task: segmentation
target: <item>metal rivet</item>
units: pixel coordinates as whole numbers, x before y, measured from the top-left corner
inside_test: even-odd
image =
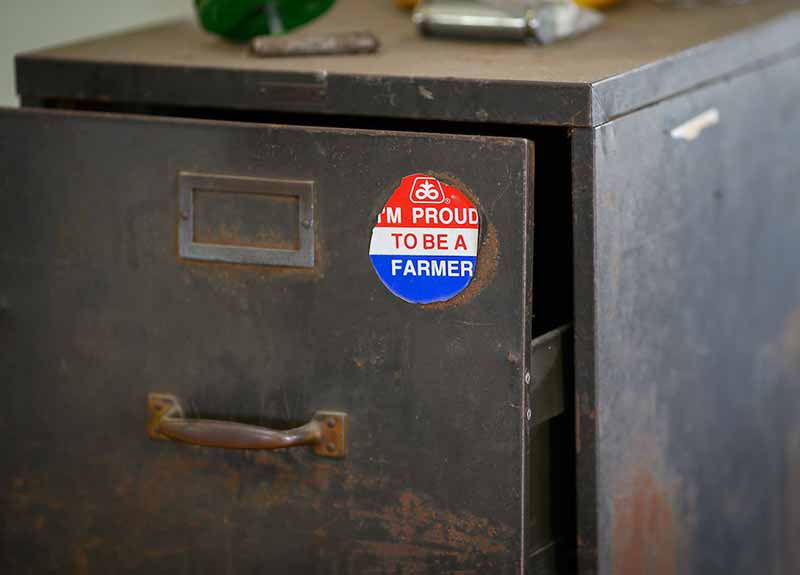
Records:
[[[305,219],[301,221],[301,225],[305,228],[310,228],[311,226],[311,222],[309,219]]]
[[[330,442],[326,445],[326,449],[330,452],[335,452],[337,448],[336,447],[335,443],[331,442]]]
[[[530,384],[530,378],[531,380],[530,372],[526,372],[525,377],[525,382],[526,384]]]
[[[181,211],[180,214],[180,218],[183,220],[188,220],[190,216],[190,214],[186,211]]]
[[[334,428],[336,425],[336,420],[333,418],[328,418],[326,423],[329,428]]]

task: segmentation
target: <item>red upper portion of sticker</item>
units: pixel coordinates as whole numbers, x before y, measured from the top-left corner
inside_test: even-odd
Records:
[[[479,228],[478,210],[470,200],[457,189],[442,182],[435,178],[421,174],[414,174],[404,178],[378,216],[376,227],[421,228]]]

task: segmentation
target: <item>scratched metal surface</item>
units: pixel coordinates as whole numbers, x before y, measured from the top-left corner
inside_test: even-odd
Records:
[[[529,367],[532,150],[526,140],[292,128],[39,111],[0,113],[0,379],[3,383],[0,422],[0,568],[3,572],[332,573],[519,573],[523,548],[523,509],[527,509],[524,374]],[[177,175],[180,170],[315,180],[318,200],[318,266],[296,270],[188,262],[176,257]],[[369,262],[368,248],[372,219],[403,176],[420,170],[441,175],[475,198],[486,219],[474,288],[452,302],[425,308],[404,303],[384,290]],[[285,427],[306,421],[316,409],[342,409],[350,415],[348,457],[340,461],[314,457],[306,448],[266,453],[218,450],[150,440],[145,433],[145,395],[152,390],[177,394],[190,414]]]
[[[629,575],[799,573],[800,502],[800,409],[800,270],[796,251],[800,234],[800,170],[796,142],[800,129],[800,61],[792,58],[663,103],[599,127],[591,140],[579,133],[575,148],[585,171],[594,164],[594,189],[577,184],[578,205],[593,211],[577,215],[577,285],[576,334],[578,413],[579,520],[581,573]],[[671,130],[709,110],[717,110],[719,122],[711,123],[692,140],[673,138]],[[595,300],[583,298],[592,289]]]

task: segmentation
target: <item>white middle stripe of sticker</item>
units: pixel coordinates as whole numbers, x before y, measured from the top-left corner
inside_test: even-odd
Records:
[[[478,229],[474,228],[410,228],[388,227],[374,227],[369,250],[370,255],[434,255],[473,256],[477,255]]]

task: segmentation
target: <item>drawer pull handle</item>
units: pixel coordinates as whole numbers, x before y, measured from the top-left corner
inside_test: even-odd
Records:
[[[147,403],[149,418],[147,427],[149,435],[155,439],[164,439],[202,446],[235,449],[278,449],[306,445],[311,447],[315,454],[322,456],[340,458],[346,455],[345,435],[347,414],[339,412],[323,411],[316,411],[310,421],[302,426],[286,430],[276,430],[258,426],[227,421],[185,418],[183,410],[177,398],[173,395],[160,393],[149,393]]]

